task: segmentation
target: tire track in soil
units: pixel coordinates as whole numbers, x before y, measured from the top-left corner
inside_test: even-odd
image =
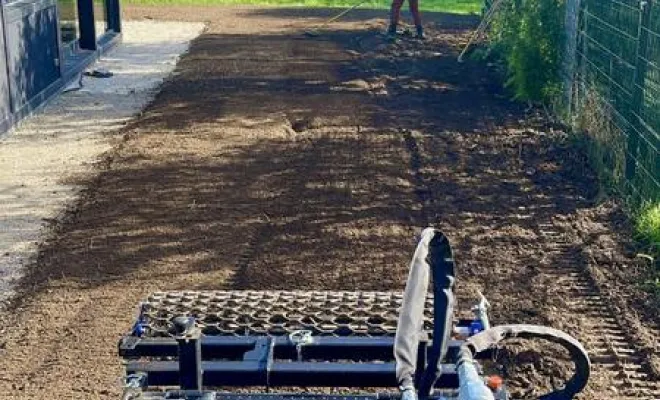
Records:
[[[401,136],[371,128],[365,129],[360,125],[329,123],[315,123],[314,127],[298,132],[302,137],[294,142],[290,151],[280,152],[280,159],[268,170],[261,171],[265,175],[278,175],[279,179],[266,183],[265,190],[282,189],[280,193],[262,204],[259,211],[272,221],[253,225],[230,286],[236,289],[314,289],[352,290],[361,285],[372,285],[373,289],[392,286],[388,281],[394,279],[387,276],[376,282],[355,281],[354,275],[361,269],[377,271],[392,263],[383,264],[378,253],[382,251],[393,252],[401,243],[389,248],[383,248],[385,239],[376,240],[380,236],[402,236],[405,232],[380,230],[391,218],[399,223],[407,225],[417,217],[405,207],[405,215],[396,215],[397,201],[389,198],[400,196],[417,204],[412,190],[386,194],[384,203],[374,202],[375,196],[382,195],[385,183],[378,181],[377,175],[389,171],[379,170],[376,164],[387,158],[393,164],[405,166],[406,157],[400,150]],[[407,259],[407,246],[399,255]],[[396,175],[408,177],[405,168]],[[384,214],[373,214],[380,209],[386,210]],[[391,143],[391,149],[378,147]],[[397,278],[394,287],[399,287],[401,280]],[[374,226],[375,218],[383,220]],[[351,252],[344,246],[353,246]]]
[[[420,213],[420,221],[423,227],[427,227],[432,225],[429,213],[429,209],[433,206],[434,198],[430,186],[425,183],[425,179],[421,170],[422,166],[422,155],[417,141],[410,130],[404,129],[401,132],[403,136],[406,150],[410,158],[410,163],[409,167],[413,175],[414,191],[421,204]]]
[[[240,290],[245,290],[250,288],[250,266],[258,255],[260,249],[260,245],[269,235],[272,231],[272,226],[268,217],[264,214],[266,220],[258,224],[258,226],[252,226],[249,231],[245,243],[243,252],[238,256],[233,276],[230,280],[230,285],[233,289]]]
[[[575,251],[581,243],[576,244],[570,237],[576,237],[575,233],[550,221],[544,224],[539,224],[539,235],[554,246],[548,253],[552,257],[552,261],[541,268],[542,272],[556,280],[557,284],[552,285],[553,296],[565,299],[563,305],[565,314],[579,317],[580,339],[589,353],[592,363],[592,370],[598,371],[599,376],[605,375],[611,378],[612,383],[623,383],[617,394],[619,399],[647,399],[652,400],[660,398],[660,384],[643,366],[648,360],[637,349],[632,338],[625,327],[621,325],[607,298],[601,294],[590,272],[582,268]]]
[[[234,274],[230,281],[230,286],[236,290],[255,289],[255,283],[251,278],[250,273],[253,265],[259,257],[259,250],[263,249],[261,245],[274,233],[276,229],[267,213],[269,207],[273,206],[272,202],[267,205],[263,205],[261,212],[265,220],[257,225],[253,225],[247,235],[248,238],[245,243],[245,247],[242,253],[238,256]],[[305,182],[302,178],[297,180],[288,182],[293,192],[299,191]],[[304,142],[308,144],[305,149],[299,151],[306,151],[313,152],[315,147],[313,140]],[[312,159],[311,165],[303,166],[306,168],[316,168],[316,159]],[[297,133],[303,133],[305,129],[293,129]],[[288,125],[295,125],[288,121]],[[280,203],[283,201],[278,197]]]
[[[609,299],[600,293],[598,286],[588,270],[581,266],[587,265],[578,253],[579,247],[568,238],[578,237],[577,232],[573,232],[551,221],[539,223],[537,233],[543,248],[549,248],[546,254],[552,258],[551,262],[542,264],[530,259],[530,264],[540,264],[539,272],[543,275],[552,277],[554,284],[542,286],[547,298],[558,297],[566,300],[563,305],[563,313],[578,320],[570,328],[562,327],[566,331],[574,333],[588,351],[592,364],[592,379],[595,375],[602,380],[605,375],[611,383],[599,386],[612,388],[617,399],[624,400],[640,399],[653,400],[660,399],[660,383],[646,366],[649,362],[648,358],[636,347],[634,338],[622,324],[616,314]],[[405,147],[410,157],[410,168],[414,176],[415,192],[423,206],[421,212],[423,220],[433,226],[428,213],[434,202],[432,187],[423,173],[423,151],[411,131],[402,129]],[[483,122],[488,132],[493,135],[498,134],[498,128],[489,118],[484,118]],[[548,324],[555,322],[553,312],[548,312],[550,318],[544,317]]]

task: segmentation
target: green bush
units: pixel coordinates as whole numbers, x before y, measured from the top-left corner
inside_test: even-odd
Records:
[[[500,54],[505,62],[508,76],[507,86],[512,89],[517,99],[526,101],[552,103],[561,92],[560,68],[564,37],[564,0],[515,0],[504,2],[493,23],[492,38],[497,54]]]
[[[649,256],[652,260],[653,266],[650,275],[644,283],[645,288],[650,292],[654,294],[657,301],[660,305],[660,202],[649,203],[641,209],[636,218],[636,233],[640,241],[648,246]]]
[[[653,254],[658,255],[660,252],[660,203],[650,203],[643,207],[636,219],[636,230],[640,240],[641,240],[649,245]]]

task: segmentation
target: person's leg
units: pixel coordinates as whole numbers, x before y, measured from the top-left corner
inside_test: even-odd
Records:
[[[391,35],[396,33],[396,29],[398,25],[400,17],[400,12],[404,2],[404,0],[393,0],[392,2],[390,14],[390,25],[388,31]]]
[[[418,37],[424,37],[421,16],[419,9],[419,0],[409,0],[409,5],[410,11],[413,17],[414,23],[416,27]]]

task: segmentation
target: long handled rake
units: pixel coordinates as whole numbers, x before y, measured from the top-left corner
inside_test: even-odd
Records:
[[[488,27],[493,20],[496,14],[500,7],[504,4],[504,0],[495,0],[482,19],[481,23],[472,35],[469,41],[461,53],[458,58],[458,62],[461,63],[464,61],[464,58],[476,40],[481,37]]]
[[[338,14],[332,17],[315,27],[311,29],[304,32],[305,35],[311,37],[316,37],[320,35],[319,30],[326,27],[330,24],[336,21],[348,13],[354,10],[369,0],[362,0],[357,3],[351,7],[344,10]]]

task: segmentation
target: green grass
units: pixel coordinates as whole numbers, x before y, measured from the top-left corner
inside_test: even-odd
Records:
[[[152,5],[252,5],[312,7],[338,7],[340,8],[354,6],[360,0],[125,0],[123,4]],[[431,11],[461,14],[479,13],[483,6],[483,0],[420,0],[420,8],[425,11]],[[386,9],[390,7],[391,2],[387,0],[369,0],[359,7],[365,9]],[[404,5],[404,10],[407,10],[407,5]]]
[[[643,208],[638,217],[636,226],[637,232],[641,238],[649,243],[656,248],[660,247],[660,203],[655,204],[650,204]]]
[[[660,203],[651,203],[642,208],[636,219],[636,233],[642,242],[649,246],[649,252],[648,256],[653,260],[653,265],[650,276],[644,283],[645,288],[656,295],[654,296],[660,305]]]

